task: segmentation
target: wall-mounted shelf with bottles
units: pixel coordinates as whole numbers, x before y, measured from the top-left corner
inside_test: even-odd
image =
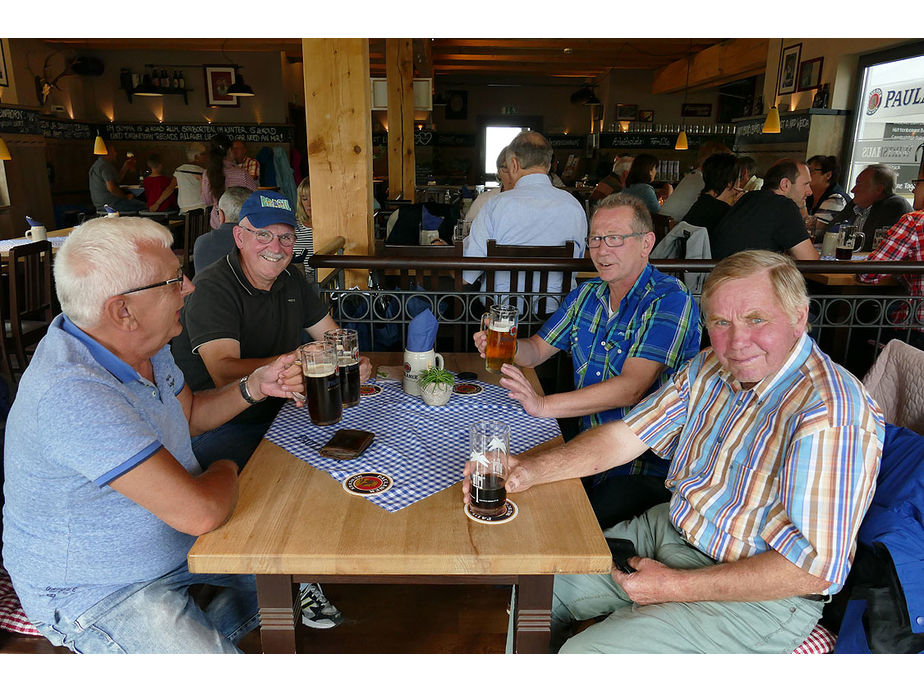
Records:
[[[130,104],[135,96],[149,96],[182,95],[184,99],[184,103],[188,106],[188,93],[191,89],[186,88],[184,70],[173,70],[170,75],[165,67],[158,67],[151,65],[145,65],[145,72],[141,75],[131,71],[126,68],[122,68],[120,76],[120,88],[126,92]]]

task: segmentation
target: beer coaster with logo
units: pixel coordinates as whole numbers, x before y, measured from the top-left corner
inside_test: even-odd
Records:
[[[483,515],[471,509],[470,504],[465,504],[464,511],[467,517],[472,520],[480,523],[489,524],[503,524],[511,521],[518,515],[518,506],[512,501],[508,499],[505,502],[505,511],[497,516],[489,516]]]
[[[343,488],[349,493],[360,496],[367,496],[379,494],[390,489],[393,485],[393,481],[391,477],[385,474],[376,472],[355,473],[342,482]]]
[[[453,388],[453,392],[460,395],[467,396],[480,394],[484,389],[481,385],[470,383],[457,383]]]
[[[360,387],[360,396],[373,396],[382,393],[382,387],[378,385],[372,384],[365,384]]]

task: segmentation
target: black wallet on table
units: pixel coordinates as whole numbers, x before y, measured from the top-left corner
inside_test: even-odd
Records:
[[[326,444],[319,451],[322,456],[344,460],[356,459],[371,444],[374,438],[374,433],[356,429],[343,429],[336,432]]]

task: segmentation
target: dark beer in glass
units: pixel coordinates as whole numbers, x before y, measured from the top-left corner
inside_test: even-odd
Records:
[[[360,403],[360,386],[358,353],[358,334],[356,330],[348,329],[337,329],[324,332],[324,340],[334,345],[337,350],[342,403],[344,407],[351,407]]]
[[[506,510],[506,495],[505,484],[508,468],[509,424],[498,420],[482,420],[471,424],[469,428],[470,438],[470,483],[469,506],[473,513],[491,517],[503,514]]]
[[[303,374],[308,411],[312,422],[316,425],[329,425],[339,422],[342,417],[342,405],[337,353],[333,345],[323,342],[312,342],[302,346],[299,350]]]

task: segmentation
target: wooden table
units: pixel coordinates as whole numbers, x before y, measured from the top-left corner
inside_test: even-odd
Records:
[[[571,480],[539,486],[514,496],[520,514],[508,524],[489,526],[469,521],[463,511],[460,483],[392,514],[362,498],[345,493],[337,481],[264,438],[242,473],[238,505],[226,525],[198,539],[188,555],[191,572],[256,574],[264,652],[295,652],[295,618],[293,584],[301,582],[391,583],[516,584],[514,652],[547,653],[554,574],[607,573],[611,567],[611,556],[579,480]],[[485,371],[479,354],[443,353],[447,369],[475,371],[482,381],[497,382],[497,377]],[[402,364],[401,353],[370,353],[373,366]],[[524,369],[533,386],[540,389],[534,371]]]
[[[67,227],[53,231],[49,231],[45,234],[47,238],[64,237],[68,236],[72,232],[74,227]],[[0,250],[0,255],[4,260],[8,258],[9,254],[8,250]],[[18,240],[26,242],[33,242],[32,239],[29,239],[24,236],[8,240]],[[52,246],[52,254],[56,253],[57,249],[55,246]]]

